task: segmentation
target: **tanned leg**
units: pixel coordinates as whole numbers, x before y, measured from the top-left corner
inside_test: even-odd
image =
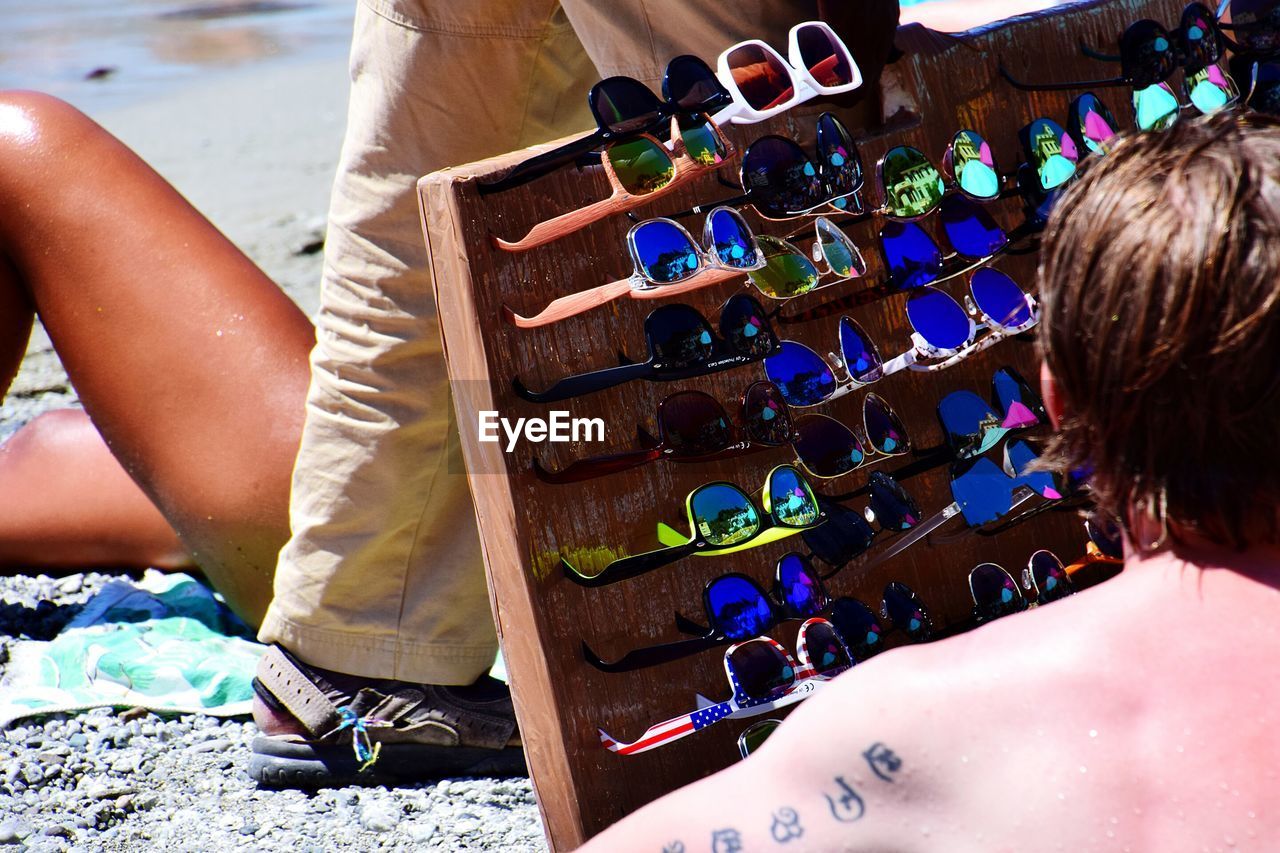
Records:
[[[237,611],[256,624],[268,602],[277,552],[287,537],[288,484],[301,429],[313,331],[306,317],[260,270],[139,158],[92,121],[65,103],[34,93],[0,93],[0,248],[8,273],[0,275],[0,387],[7,387],[33,309],[38,313],[95,427],[122,467],[175,530],[186,550]],[[69,422],[44,424],[27,445],[18,444],[5,466],[21,473],[24,465],[49,460],[22,474],[34,485],[75,499],[78,484],[88,493],[95,482],[107,491],[81,505],[68,504],[59,530],[73,531],[118,498],[137,532],[154,531],[154,516],[129,514],[127,504],[140,505],[107,464],[84,427]],[[173,558],[172,548],[159,547],[157,559]],[[60,453],[47,452],[65,439]]]

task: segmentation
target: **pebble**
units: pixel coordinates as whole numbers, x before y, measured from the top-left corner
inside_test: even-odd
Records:
[[[232,741],[224,739],[214,739],[199,743],[190,749],[190,752],[197,753],[220,752],[227,750],[232,746]]]
[[[361,807],[359,819],[361,824],[367,829],[376,832],[387,832],[394,828],[399,823],[400,813],[390,804],[379,802],[374,802]]]

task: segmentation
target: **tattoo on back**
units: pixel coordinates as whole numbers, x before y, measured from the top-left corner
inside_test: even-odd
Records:
[[[829,793],[823,793],[826,799],[833,817],[840,822],[854,822],[862,818],[866,810],[864,801],[854,788],[847,783],[843,776],[837,776],[833,780],[840,790],[839,794],[835,796]]]
[[[894,782],[893,774],[895,774],[901,769],[902,761],[896,754],[881,742],[876,742],[861,754],[872,771],[881,780],[890,783]]]
[[[681,840],[675,840],[663,846],[662,853],[685,853],[685,846]]]
[[[741,853],[743,847],[740,832],[732,827],[713,831],[712,836],[712,853]]]
[[[790,807],[785,807],[773,813],[773,821],[771,827],[771,834],[775,841],[781,844],[785,844],[801,837],[805,833],[800,823],[798,813]]]

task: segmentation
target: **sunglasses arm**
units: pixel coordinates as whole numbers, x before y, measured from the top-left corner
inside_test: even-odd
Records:
[[[645,647],[628,652],[616,661],[608,662],[601,659],[583,642],[582,649],[585,660],[598,670],[611,673],[627,672],[671,662],[723,644],[728,641],[715,633],[670,643]]]
[[[648,362],[626,365],[570,376],[558,381],[544,391],[534,391],[529,389],[517,378],[513,379],[513,389],[518,397],[528,401],[539,403],[550,403],[585,395],[616,386],[636,379],[652,377],[652,367]]]
[[[1010,85],[1019,90],[1032,92],[1043,91],[1069,91],[1083,89],[1114,87],[1129,85],[1129,81],[1124,78],[1112,78],[1101,80],[1052,83],[1029,83],[1017,80],[1001,64],[998,68],[998,72]]]
[[[953,517],[960,514],[960,505],[954,502],[947,507],[930,518],[918,524],[903,536],[898,539],[887,549],[862,566],[863,571],[880,565],[895,557],[943,525]]]
[[[691,542],[683,545],[663,548],[653,551],[617,559],[608,564],[600,573],[590,576],[582,575],[566,560],[562,558],[561,562],[563,571],[568,578],[581,586],[594,587],[604,586],[619,581],[633,578],[673,563],[684,557],[696,552],[697,546]]]
[[[524,185],[573,161],[580,156],[592,151],[605,141],[603,132],[598,129],[592,133],[559,147],[534,156],[520,163],[501,179],[477,184],[477,190],[482,195],[493,194]]]
[[[633,290],[635,284],[629,279],[623,279],[583,291],[558,298],[549,303],[543,310],[531,317],[527,317],[517,314],[507,306],[503,306],[504,319],[509,323],[520,328],[534,328],[551,324],[590,310],[627,295]]]
[[[596,456],[585,459],[576,460],[562,470],[555,471],[544,468],[536,458],[533,464],[535,474],[544,482],[555,484],[565,484],[579,482],[637,468],[661,458],[663,454],[663,447],[656,447],[616,454]]]
[[[748,193],[720,201],[695,206],[686,210],[669,214],[659,218],[679,219],[706,213],[718,207],[724,206],[737,207],[751,203],[753,199],[751,195]]]
[[[1085,57],[1106,62],[1121,62],[1123,58],[1119,55],[1110,54],[1104,53],[1093,48],[1082,39],[1079,42],[1079,47],[1081,52]]]
[[[532,227],[524,236],[514,241],[509,241],[493,236],[493,242],[498,248],[511,252],[525,251],[545,245],[585,227],[615,212],[621,211],[634,197],[624,192],[541,222]],[[651,194],[663,193],[666,187]],[[673,179],[672,186],[678,182]]]

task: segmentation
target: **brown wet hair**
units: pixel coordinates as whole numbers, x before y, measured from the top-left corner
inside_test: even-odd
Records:
[[[1128,530],[1147,512],[1176,539],[1180,530],[1235,548],[1280,543],[1280,231],[1280,120],[1229,110],[1207,118],[1181,121],[1168,131],[1143,133],[1120,140],[1108,155],[1095,159],[1056,205],[1045,234],[1039,278],[1043,315],[1039,330],[1041,351],[1058,387],[1064,418],[1044,457],[1059,466],[1093,469],[1091,484],[1099,507],[1116,515]]]

